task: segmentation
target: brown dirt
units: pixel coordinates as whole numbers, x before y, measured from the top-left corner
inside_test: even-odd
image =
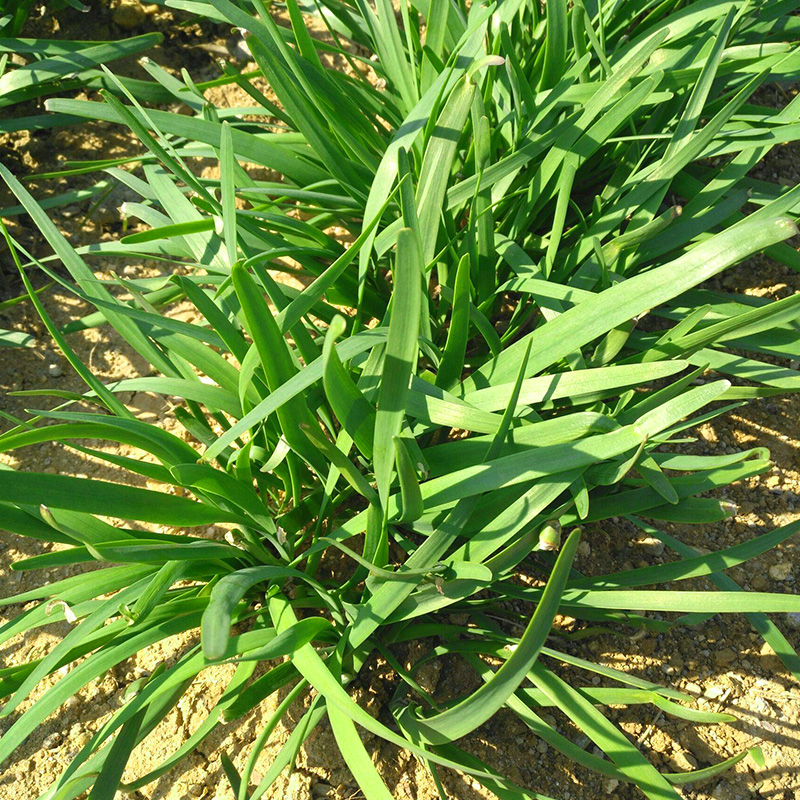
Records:
[[[725,776],[682,790],[692,800],[736,800],[755,797],[783,800],[800,796],[800,697],[797,684],[743,618],[718,616],[701,626],[635,638],[613,634],[558,644],[572,652],[697,695],[698,707],[732,711],[740,721],[726,726],[696,726],[656,714],[647,707],[611,709],[610,715],[655,764],[669,772],[709,765],[760,742],[767,761],[763,770],[746,759]],[[721,453],[754,446],[768,446],[776,465],[771,473],[730,488],[726,495],[741,508],[736,519],[715,525],[668,525],[665,530],[702,550],[721,549],[800,517],[800,467],[798,429],[800,398],[791,396],[758,401],[698,429],[694,452]],[[127,684],[184,651],[194,638],[187,634],[144,652],[83,690],[77,702],[55,713],[17,753],[14,764],[0,774],[0,796],[32,800],[48,787],[95,728],[118,707]],[[562,800],[592,800],[609,795],[625,798],[640,797],[637,791],[582,770],[535,738],[512,715],[500,713],[462,744],[525,787]],[[226,751],[240,768],[276,704],[269,701],[239,722],[223,726],[174,771],[132,796],[140,800],[228,800],[233,796],[221,771],[220,754]],[[80,390],[81,382],[55,352],[26,304],[1,321],[0,326],[36,332],[35,347],[2,355],[0,373],[4,410],[15,415],[46,400],[6,397],[8,390],[47,387]],[[271,798],[356,798],[361,796],[335,745],[329,726],[324,721],[311,737],[291,775],[285,772],[267,796]],[[16,173],[53,168],[52,152],[75,158],[130,152],[131,139],[110,126],[94,125],[0,142]],[[174,750],[201,722],[221,692],[226,666],[204,672],[174,711],[133,755],[125,778],[140,776]],[[588,528],[577,566],[589,574],[669,560],[673,557],[626,524],[608,522]],[[140,374],[146,367],[110,330],[95,329],[70,337],[77,352],[105,381]],[[414,758],[368,734],[364,736],[396,798],[436,798],[432,780]],[[797,593],[797,545],[792,541],[729,574],[746,589]],[[41,445],[4,458],[16,468],[116,479],[116,468],[62,446]],[[759,260],[730,273],[723,282],[728,287],[775,297],[800,290],[800,276]],[[10,571],[10,564],[50,548],[0,532],[0,591],[4,596],[31,588],[43,579],[34,572]],[[74,208],[53,213],[59,224],[76,243],[119,232],[118,204],[126,198],[113,193],[94,217],[86,221]],[[0,651],[0,665],[42,656],[66,631],[66,623],[57,623],[7,643]],[[469,691],[475,679],[458,662],[446,660],[425,675],[428,687],[444,697]],[[391,692],[389,671],[377,664],[372,679],[356,690],[359,700],[377,715]],[[175,429],[166,402],[144,392],[127,399],[141,417]],[[798,149],[778,147],[766,167],[778,179],[797,181]],[[63,292],[48,292],[44,302],[58,323],[90,310]],[[491,796],[469,777],[443,772],[444,785],[452,797],[469,800]],[[273,735],[256,771],[262,775],[301,712],[299,704]],[[159,10],[146,24],[174,32],[174,19]],[[795,647],[800,647],[800,631],[778,616],[774,619]],[[555,712],[551,718],[561,732],[582,741],[569,721]],[[94,38],[121,34],[106,18]],[[213,98],[222,105],[240,102],[230,88]],[[402,655],[411,661],[430,645],[422,642]],[[21,612],[22,608],[2,609],[1,622]],[[225,38],[194,41],[227,48]],[[175,32],[176,45],[199,32]],[[112,264],[101,261],[94,265],[105,278]],[[156,274],[159,266],[144,263],[136,269]],[[178,57],[165,45],[162,64]],[[61,376],[50,375],[49,364],[59,364]],[[64,567],[58,577],[75,573],[78,567]],[[36,691],[38,697],[55,680],[47,680]]]

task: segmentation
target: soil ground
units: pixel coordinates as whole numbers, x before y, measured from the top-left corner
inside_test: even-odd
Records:
[[[657,766],[668,772],[706,766],[760,743],[767,762],[762,769],[747,758],[724,776],[681,790],[691,800],[786,800],[800,796],[800,688],[744,618],[716,616],[700,626],[634,638],[617,633],[558,643],[573,653],[694,694],[699,708],[731,711],[739,721],[725,726],[697,726],[657,714],[648,706],[612,709],[611,717]],[[695,452],[720,454],[758,446],[768,447],[775,465],[770,473],[731,487],[726,496],[740,507],[736,518],[716,525],[668,525],[664,529],[700,550],[719,550],[800,518],[800,398],[796,395],[753,402],[696,430]],[[85,689],[75,701],[52,716],[18,752],[14,764],[0,773],[0,797],[33,800],[50,785],[93,730],[119,706],[127,684],[190,647],[194,638],[185,636],[138,655]],[[582,770],[535,738],[512,717],[501,713],[462,744],[523,786],[561,800],[641,797],[636,790]],[[276,705],[269,702],[210,738],[175,770],[131,796],[141,800],[230,800],[233,796],[221,769],[220,754],[226,751],[241,768],[256,737]],[[0,320],[0,327],[34,332],[35,346],[0,354],[0,388],[4,411],[20,415],[35,399],[6,397],[7,391],[48,387],[78,391],[82,384],[54,350],[27,303]],[[129,136],[110,126],[95,124],[0,140],[0,157],[19,175],[54,168],[53,153],[76,159],[136,151]],[[294,773],[283,775],[268,794],[269,798],[361,797],[327,726],[322,722],[300,754]],[[156,28],[168,36],[154,57],[169,68],[185,65],[198,80],[215,74],[210,57],[236,51],[235,43],[220,26],[179,27],[173,15],[149,6],[137,33]],[[125,779],[142,775],[173,751],[200,724],[219,695],[226,666],[204,672],[175,711],[133,755]],[[577,566],[589,574],[671,560],[670,553],[623,522],[608,522],[588,528]],[[146,366],[107,328],[72,335],[71,344],[104,381],[140,374]],[[793,540],[730,574],[744,589],[797,593],[800,574],[797,542]],[[398,798],[435,798],[436,790],[425,769],[408,754],[367,735],[379,767]],[[5,458],[17,468],[116,479],[114,467],[61,446],[41,445]],[[87,220],[80,208],[55,209],[52,216],[75,244],[117,234],[122,224],[118,208],[125,197],[116,191]],[[776,298],[800,291],[800,276],[759,259],[726,274],[721,286]],[[11,571],[10,564],[48,548],[9,534],[0,533],[0,596],[30,589],[43,579],[37,572]],[[54,624],[0,647],[0,666],[42,656],[66,631],[66,624]],[[475,678],[458,663],[445,661],[427,673],[428,687],[445,697],[467,692]],[[799,180],[800,149],[783,146],[760,169],[772,179],[793,185]],[[169,405],[152,394],[138,393],[126,399],[139,416],[173,428]],[[58,323],[90,311],[68,294],[48,290],[43,301]],[[379,714],[391,690],[378,667],[370,680],[357,689],[358,699]],[[492,796],[470,779],[445,771],[442,781],[451,797],[466,800]],[[112,5],[81,30],[80,38],[122,37]],[[301,710],[298,706],[276,731],[258,764],[256,781],[287,737]],[[800,617],[774,619],[796,649],[800,647]],[[32,227],[18,219],[15,233],[28,241],[38,256],[46,251]],[[552,715],[560,731],[591,750],[566,717]],[[76,38],[74,17],[67,13],[53,35]],[[158,274],[157,264],[135,264],[135,275]],[[213,97],[220,105],[240,102],[228,91]],[[108,278],[113,264],[98,260],[98,274]],[[1,609],[0,623],[20,612],[22,608]],[[78,570],[68,566],[58,571],[61,578]],[[0,253],[4,269],[9,269],[8,253]],[[702,580],[684,588],[709,588]],[[123,64],[120,69],[135,72],[135,64]],[[37,697],[52,683],[42,682]]]

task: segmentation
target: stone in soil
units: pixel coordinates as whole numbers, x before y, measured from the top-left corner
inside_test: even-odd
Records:
[[[145,21],[147,17],[146,11],[142,4],[137,2],[122,2],[116,8],[113,15],[113,20],[115,24],[124,30],[131,30],[140,27]]]

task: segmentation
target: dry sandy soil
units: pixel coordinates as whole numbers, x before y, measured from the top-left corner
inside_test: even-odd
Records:
[[[783,800],[800,796],[800,697],[798,685],[743,617],[716,617],[698,628],[682,628],[638,638],[612,634],[560,643],[574,653],[695,694],[699,708],[730,710],[739,720],[726,726],[696,726],[655,713],[648,706],[611,710],[611,716],[654,763],[668,772],[709,765],[760,742],[767,760],[763,769],[746,759],[724,776],[683,790],[686,799],[742,800],[753,797]],[[696,452],[721,453],[756,446],[769,447],[776,467],[768,474],[731,487],[726,496],[740,506],[738,516],[725,523],[698,526],[670,525],[666,530],[699,549],[721,549],[800,518],[800,397],[792,396],[755,402],[697,430]],[[140,654],[83,691],[76,701],[52,716],[18,752],[14,764],[0,773],[0,796],[31,800],[47,788],[94,729],[118,707],[127,684],[191,646],[189,635]],[[592,800],[609,795],[625,798],[641,797],[638,792],[578,768],[538,740],[510,715],[500,713],[463,744],[518,783],[559,800]],[[220,753],[224,751],[241,767],[257,734],[268,719],[275,703],[265,703],[249,716],[211,737],[174,771],[131,796],[141,800],[231,799],[233,795],[221,771]],[[36,337],[35,347],[1,354],[0,371],[3,410],[21,415],[27,403],[5,395],[8,390],[48,387],[79,390],[82,384],[54,350],[27,304],[0,320],[0,327],[32,331]],[[20,175],[52,167],[52,152],[76,158],[129,151],[130,138],[106,126],[98,125],[0,141],[0,157]],[[329,727],[323,722],[311,737],[291,775],[284,773],[267,796],[274,798],[356,798],[361,796],[337,749]],[[132,780],[160,762],[200,724],[220,693],[225,666],[203,673],[172,715],[135,752],[125,777]],[[577,567],[593,573],[669,560],[669,553],[624,524],[605,523],[588,529]],[[139,374],[146,366],[107,328],[72,335],[73,347],[104,381]],[[796,543],[791,540],[778,549],[729,573],[742,587],[760,591],[797,592],[800,573]],[[433,798],[437,793],[428,775],[413,757],[368,735],[368,745],[397,798]],[[213,44],[212,50],[196,49],[195,77],[211,76],[210,56],[227,46],[224,30],[177,29],[173,17],[151,9],[141,29],[163,28],[169,37],[155,58],[173,67],[178,44]],[[5,460],[21,469],[115,478],[114,468],[61,446],[44,445],[24,450]],[[723,286],[777,298],[800,290],[800,276],[759,260],[740,267],[723,278]],[[120,231],[119,205],[126,197],[115,191],[89,220],[76,208],[61,209],[53,215],[76,244]],[[47,549],[13,535],[0,533],[0,595],[11,595],[37,585],[43,577],[35,572],[11,572],[10,564]],[[65,632],[65,624],[55,624],[0,647],[0,666],[42,656]],[[425,680],[443,697],[468,691],[475,679],[454,661],[431,668]],[[176,429],[168,404],[153,395],[138,392],[127,400],[142,418]],[[800,151],[780,148],[762,169],[773,179],[797,183]],[[58,323],[88,312],[74,298],[52,290],[45,295],[45,304]],[[378,714],[390,691],[378,667],[374,679],[357,689],[358,699]],[[492,796],[467,777],[444,773],[444,784],[451,797],[468,800]],[[262,774],[302,710],[298,706],[275,732],[256,770]],[[122,35],[109,11],[95,20],[94,38]],[[774,620],[796,648],[800,647],[800,631],[784,618]],[[566,718],[553,715],[559,730],[579,742],[581,737]],[[44,252],[33,230],[20,220],[16,232]],[[158,274],[156,265],[139,263],[134,274]],[[213,99],[220,104],[238,102],[234,96],[223,91]],[[98,274],[108,277],[111,263],[98,262]],[[1,622],[23,609],[2,609]],[[76,569],[60,569],[61,578]]]

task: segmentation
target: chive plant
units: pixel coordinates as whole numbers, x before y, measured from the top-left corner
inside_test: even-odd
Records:
[[[98,102],[60,99],[48,103],[54,113],[126,124],[142,143],[138,173],[107,165],[106,174],[141,197],[126,206],[147,228],[116,240],[73,249],[18,180],[0,165],[0,173],[54,251],[38,261],[5,232],[27,287],[36,268],[97,309],[59,329],[34,291],[30,296],[55,343],[86,384],[85,394],[58,393],[56,407],[33,409],[0,437],[3,452],[54,441],[101,458],[157,487],[0,469],[0,524],[12,532],[63,546],[13,565],[42,574],[40,588],[7,598],[3,605],[38,602],[1,629],[3,641],[63,616],[72,630],[44,657],[0,670],[3,716],[19,713],[0,741],[0,760],[8,760],[42,721],[82,687],[143,649],[172,635],[199,630],[197,645],[137,685],[128,702],[102,723],[42,799],[104,798],[145,787],[174,767],[218,726],[244,715],[282,689],[286,692],[240,771],[222,756],[237,800],[262,798],[314,728],[326,717],[366,798],[392,797],[359,734],[361,728],[420,757],[437,778],[442,767],[467,773],[501,798],[542,797],[465,751],[458,742],[504,708],[557,751],[656,800],[681,797],[677,786],[717,774],[748,754],[680,774],[661,774],[602,711],[607,704],[647,704],[693,723],[725,723],[731,716],[691,708],[686,694],[571,655],[559,642],[557,614],[630,630],[698,624],[710,614],[743,613],[798,680],[800,660],[769,615],[800,611],[798,596],[742,591],[725,573],[794,535],[797,523],[763,533],[729,549],[701,554],[659,529],[660,522],[713,523],[733,514],[717,490],[771,468],[763,447],[719,456],[685,455],[686,430],[743,402],[800,388],[800,374],[782,362],[798,353],[800,294],[778,301],[709,289],[708,280],[759,252],[796,271],[800,258],[791,244],[800,191],[748,177],[776,145],[799,138],[797,99],[781,110],[759,104],[758,87],[800,75],[797,2],[590,0],[461,4],[454,0],[391,4],[324,0],[312,7],[287,0],[286,26],[277,24],[260,0],[175,0],[169,4],[243,29],[255,63],[275,96],[238,77],[253,106],[218,110],[195,85],[147,64],[154,79],[185,106],[185,114],[149,108],[121,81]],[[165,762],[121,785],[122,766],[206,667],[225,661],[237,667],[207,720]],[[583,574],[572,565],[581,536],[591,538],[593,522],[629,519],[669,546],[675,560],[608,574]],[[104,383],[74,354],[70,332],[108,324],[153,367],[149,375]],[[426,661],[461,658],[481,680],[477,691],[444,703],[414,678]],[[349,690],[378,657],[393,670],[394,698],[376,719],[354,701]],[[136,418],[121,399],[132,390],[183,398],[173,410],[184,437]],[[100,281],[88,264],[98,254],[124,262],[161,259],[164,277]],[[253,767],[280,718],[302,697],[310,698],[301,719],[259,782]],[[602,755],[584,751],[547,721],[543,706],[563,710]],[[86,439],[134,445],[152,458],[138,460],[97,450]],[[70,665],[71,669],[21,713],[17,710],[43,678]],[[434,642],[409,670],[400,661],[405,644],[425,638]],[[675,582],[706,576],[719,591],[674,588]],[[186,322],[169,313],[177,301],[194,305],[198,319]],[[103,568],[59,579],[60,566],[85,563]],[[197,177],[200,158],[219,162],[219,178]],[[276,279],[276,270],[302,278],[302,290]],[[227,538],[205,533],[218,523],[231,529]],[[339,72],[325,65],[332,54],[348,66]]]

